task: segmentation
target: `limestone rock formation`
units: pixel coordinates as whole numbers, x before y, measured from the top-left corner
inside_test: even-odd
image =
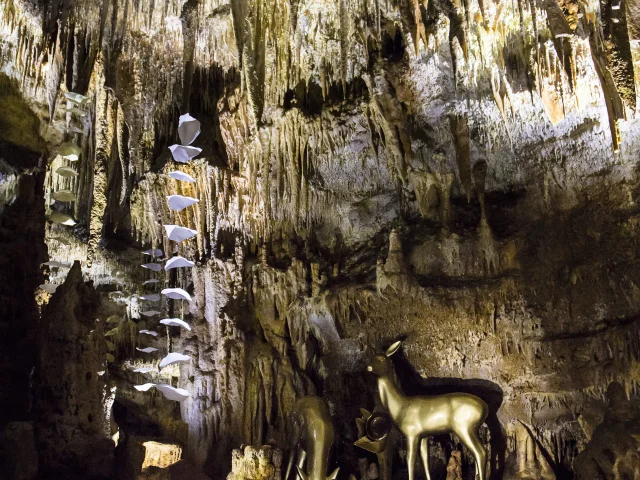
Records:
[[[603,454],[605,400],[608,384],[618,381],[636,406],[640,356],[639,173],[640,120],[637,115],[640,55],[640,10],[634,1],[275,0],[0,0],[0,433],[15,425],[33,425],[40,474],[106,478],[205,476],[219,480],[245,471],[245,454],[231,453],[243,445],[289,447],[289,413],[298,397],[312,394],[327,398],[336,427],[336,461],[344,475],[374,478],[377,467],[355,447],[359,408],[375,409],[375,382],[364,371],[367,355],[403,337],[405,352],[394,361],[403,388],[409,395],[465,391],[481,396],[491,407],[485,434],[494,478],[570,478],[597,457],[609,474],[631,475],[636,452],[631,431],[623,448]],[[432,440],[433,472],[467,480],[474,466],[452,437]],[[150,466],[143,472],[142,438],[181,446],[182,460],[168,467]],[[137,392],[134,385],[168,385],[190,392],[181,403],[169,401],[158,391]],[[191,360],[159,369],[160,359],[179,351]],[[194,267],[165,269],[164,258],[185,258]],[[13,435],[4,435],[0,451],[17,451]],[[182,319],[190,328],[171,328],[159,319]],[[175,162],[170,146],[192,148]],[[168,204],[167,198],[189,199],[187,208]],[[393,462],[393,475],[402,475],[402,462]],[[277,463],[264,452],[265,469]],[[23,451],[32,453],[25,433]],[[250,475],[266,476],[257,466]]]

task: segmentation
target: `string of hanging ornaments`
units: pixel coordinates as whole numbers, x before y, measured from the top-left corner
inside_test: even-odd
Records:
[[[74,165],[80,161],[82,150],[73,135],[88,135],[82,124],[87,117],[86,108],[89,98],[78,93],[67,91],[64,95],[66,102],[65,111],[66,119],[65,128],[67,135],[67,139],[57,147],[55,156],[48,162],[47,169],[51,185],[46,197],[46,207],[48,219],[52,224],[74,227],[77,221],[68,212],[72,204],[76,202],[77,178],[79,174]],[[69,269],[72,265],[53,260],[43,263],[51,268],[62,269]],[[54,294],[60,284],[46,283],[39,286],[40,289],[50,294]],[[69,244],[62,236],[56,236],[51,239],[63,244]]]
[[[200,154],[202,149],[191,146],[202,130],[200,122],[187,113],[179,118],[178,134],[181,143],[168,147],[175,162],[186,164]],[[194,266],[194,262],[179,255],[166,259],[163,268],[162,263],[163,251],[152,247],[142,253],[152,257],[152,261],[140,266],[155,273],[181,268],[190,268]],[[146,392],[154,388],[159,391],[169,400],[181,402],[190,397],[189,391],[166,384],[148,383],[141,385],[136,385],[135,389],[141,392]],[[160,301],[163,294],[169,301],[178,302],[192,302],[190,294],[181,288],[164,288],[158,293],[139,296],[141,300],[155,302]],[[195,237],[198,232],[187,227],[173,224],[163,225],[168,240],[177,243],[181,243]],[[168,206],[171,211],[179,212],[198,203],[200,199],[175,194],[167,197]],[[191,361],[189,356],[179,352],[169,352],[159,363],[159,370],[172,365]],[[170,327],[177,327],[190,331],[191,327],[182,318],[164,318],[158,322],[166,327],[168,336]],[[183,172],[178,170],[168,173],[169,177],[179,182],[194,183],[195,179]],[[144,329],[138,333],[153,339],[159,335],[156,331]],[[158,351],[154,346],[136,349],[144,354],[151,354]],[[162,313],[157,310],[147,310],[140,314],[150,318]],[[152,278],[143,282],[143,286],[160,284],[159,278]],[[144,367],[134,370],[139,373],[149,373],[154,369]]]

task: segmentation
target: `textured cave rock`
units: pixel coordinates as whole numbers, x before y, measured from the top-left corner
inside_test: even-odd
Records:
[[[39,356],[35,376],[36,441],[38,446],[40,465],[40,475],[46,478],[76,478],[99,479],[112,477],[114,450],[110,419],[113,394],[106,377],[107,359],[107,348],[104,338],[104,324],[98,317],[100,301],[92,285],[83,281],[80,263],[76,262],[69,272],[65,282],[50,299],[43,312],[43,322],[39,332]]]
[[[0,458],[37,455],[42,479],[67,478],[271,478],[271,453],[290,447],[288,415],[297,398],[310,394],[326,397],[337,429],[335,461],[344,476],[377,479],[373,459],[354,446],[360,409],[376,407],[375,381],[364,370],[368,356],[402,337],[403,349],[394,361],[402,387],[411,395],[463,391],[480,395],[492,410],[483,434],[494,479],[596,478],[588,459],[604,459],[605,475],[635,475],[631,420],[620,417],[637,408],[640,354],[639,173],[640,121],[636,116],[639,26],[637,2],[550,0],[539,2],[376,0],[52,0],[0,0],[0,403]],[[433,473],[458,480],[471,478],[472,460],[452,436],[431,439]],[[192,145],[203,152],[188,164],[174,163],[168,146],[178,143],[178,117],[188,112],[201,122],[202,132]],[[147,439],[181,446],[183,458],[173,466],[143,468],[142,444]],[[196,262],[193,268],[152,273],[139,266],[151,260],[140,252],[152,248]],[[192,393],[182,404],[132,386],[166,382]],[[613,435],[601,418],[620,423],[629,443],[608,455],[603,446]],[[183,243],[169,242],[162,225],[180,225],[200,232]],[[183,288],[194,301],[144,300],[165,288]],[[172,351],[190,356],[191,361],[159,371],[158,361]],[[166,202],[170,195],[196,198],[199,202],[176,213]],[[67,141],[80,146],[80,160],[72,163],[56,154]],[[393,475],[405,476],[404,444],[398,439]],[[56,211],[74,218],[71,228],[44,221]],[[160,318],[182,318],[192,330],[158,325]],[[69,91],[88,97],[81,107],[64,99]],[[182,183],[167,175],[178,169],[196,180]],[[36,289],[46,281],[60,286],[53,296]],[[42,270],[47,259],[75,266]],[[627,401],[618,390],[605,395],[612,380],[621,383]],[[75,202],[59,202],[61,191],[74,192]],[[10,464],[19,479],[35,473]],[[64,167],[75,169],[76,177],[55,174]],[[137,334],[141,329],[158,331],[158,337]]]

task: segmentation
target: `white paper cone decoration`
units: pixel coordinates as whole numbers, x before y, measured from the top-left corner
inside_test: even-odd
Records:
[[[66,92],[64,95],[66,99],[77,105],[81,106],[85,104],[88,100],[88,97],[85,96],[74,92]]]
[[[72,202],[76,201],[76,197],[75,193],[70,190],[61,190],[52,194],[52,198],[57,201],[66,202]]]
[[[143,282],[143,285],[146,285],[158,283],[160,281],[157,279],[150,279]]]
[[[157,263],[148,263],[140,265],[142,266],[142,267],[150,270],[156,272],[160,272],[162,269],[161,265]]]
[[[150,383],[146,383],[148,384],[139,385],[135,385],[134,387],[136,390],[145,392],[156,386],[156,384]]]
[[[190,267],[194,267],[195,263],[188,260],[183,257],[179,256],[175,256],[168,260],[165,265],[165,271],[175,268]]]
[[[39,286],[40,289],[50,294],[56,293],[55,292],[59,285],[51,284],[43,284]]]
[[[154,370],[154,368],[148,367],[138,367],[138,368],[133,369],[134,373],[146,373],[150,372]]]
[[[63,177],[68,178],[74,177],[78,175],[78,174],[76,170],[70,167],[60,167],[54,172],[57,174]]]
[[[152,347],[140,348],[136,347],[136,350],[140,351],[144,353],[151,353],[156,351],[159,349]]]
[[[183,172],[179,171],[173,171],[168,174],[168,176],[172,178],[177,180],[191,183],[195,183],[195,179],[189,175]]]
[[[157,338],[158,334],[157,332],[144,329],[145,330],[140,330],[139,334],[145,334],[150,335]]]
[[[159,365],[161,369],[165,367],[174,363],[185,362],[190,360],[189,356],[178,353],[170,353],[164,358],[163,358]]]
[[[190,295],[184,290],[179,288],[169,288],[161,290],[161,293],[171,299],[176,300],[184,300],[191,301],[192,299]]]
[[[177,242],[181,242],[185,240],[189,239],[195,236],[198,232],[194,230],[176,225],[163,225],[166,231],[168,238],[173,241]]]
[[[163,256],[163,251],[160,249],[149,249],[142,252],[143,254],[152,256],[153,257],[159,257]]]
[[[187,399],[191,395],[188,391],[184,389],[172,387],[171,385],[162,384],[160,385],[156,385],[156,389],[160,391],[164,396],[165,398],[169,400],[181,402]]]
[[[64,263],[57,261],[49,261],[44,263],[44,264],[53,268],[69,268],[73,265],[65,263]]]
[[[170,150],[175,161],[181,163],[187,163],[201,153],[202,149],[194,147],[177,145],[177,144],[169,147]]]
[[[53,240],[65,246],[69,246],[72,244],[62,237],[58,236],[54,236],[56,237],[51,237],[51,240]]]
[[[168,201],[169,208],[174,211],[180,211],[186,208],[199,202],[199,200],[195,198],[178,195],[172,195],[167,197]]]
[[[160,311],[152,310],[147,310],[149,311],[144,311],[140,312],[140,314],[146,317],[151,317],[157,315],[161,313]]]
[[[81,154],[81,150],[79,146],[72,142],[65,142],[58,147],[58,154],[62,157],[68,160],[73,162],[78,161]]]
[[[141,299],[147,301],[155,302],[160,300],[160,294],[148,294],[150,295],[146,295],[140,296]]]
[[[72,226],[76,225],[75,220],[70,216],[61,212],[53,211],[49,216],[49,220],[53,223],[55,223],[67,226]]]
[[[162,393],[165,398],[169,400],[181,402],[190,397],[190,393],[184,389],[172,387],[171,385],[163,384],[158,384],[148,383],[146,384],[133,386],[138,391],[146,392],[155,387],[159,391]]]
[[[191,330],[190,326],[184,321],[180,319],[176,318],[166,318],[168,319],[164,319],[160,320],[160,323],[169,326],[179,326],[184,328],[188,330],[189,331]]]
[[[197,138],[201,131],[201,126],[200,122],[188,114],[188,113],[183,115],[179,119],[179,123],[178,132],[182,145],[190,145]]]

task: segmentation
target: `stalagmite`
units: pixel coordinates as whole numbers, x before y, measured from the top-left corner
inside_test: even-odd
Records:
[[[159,365],[161,369],[165,367],[174,363],[188,362],[191,358],[189,356],[178,353],[173,352],[168,354],[167,356],[163,358]]]
[[[176,225],[163,225],[166,231],[168,238],[173,241],[177,242],[181,242],[191,238],[198,234],[198,231]]]
[[[178,318],[166,318],[168,319],[164,319],[160,320],[160,323],[169,326],[178,326],[184,328],[189,331],[191,331],[190,327],[185,321]]]
[[[185,267],[194,267],[195,263],[184,258],[180,256],[175,256],[168,260],[165,265],[164,269],[167,271],[171,269]]]
[[[180,211],[186,208],[199,202],[199,200],[195,198],[178,195],[172,195],[167,197],[168,203],[170,209],[176,211]]]
[[[191,296],[184,290],[180,288],[166,288],[168,289],[163,289],[161,293],[171,299],[176,300],[183,300],[192,301]]]

